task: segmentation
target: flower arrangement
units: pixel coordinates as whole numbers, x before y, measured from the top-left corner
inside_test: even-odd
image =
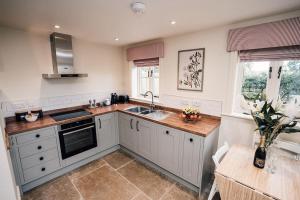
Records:
[[[197,120],[201,119],[200,113],[198,109],[194,108],[193,108],[189,106],[189,107],[184,108],[182,111],[181,117],[183,118],[185,122],[193,121],[197,121]]]
[[[272,106],[272,102],[264,101],[260,101],[262,102],[257,101],[256,103],[252,104],[251,114],[257,126],[257,130],[259,130],[260,136],[264,137],[265,141],[264,145],[266,149],[267,148],[271,145],[278,136],[280,133],[284,132],[288,133],[299,132],[300,130],[298,129],[293,128],[297,123],[292,116],[289,117],[285,115],[281,110],[280,112],[281,105],[277,105],[275,108]]]

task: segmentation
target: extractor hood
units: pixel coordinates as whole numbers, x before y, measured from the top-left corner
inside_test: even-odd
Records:
[[[72,36],[70,35],[55,32],[50,35],[51,50],[52,56],[53,70],[53,74],[42,74],[43,78],[48,79],[70,78],[73,77],[87,77],[88,75],[89,74],[76,73],[74,72],[73,61],[72,39]]]

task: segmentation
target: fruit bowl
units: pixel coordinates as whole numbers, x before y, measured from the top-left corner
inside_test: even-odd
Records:
[[[182,114],[181,112],[180,117],[184,120],[182,121],[189,122],[196,122],[202,118],[199,111],[197,109],[189,107],[188,107],[184,109],[183,108]]]

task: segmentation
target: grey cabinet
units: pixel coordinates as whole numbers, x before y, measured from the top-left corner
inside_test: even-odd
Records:
[[[111,113],[107,114],[103,114],[105,115],[98,116],[95,118],[96,124],[97,138],[98,146],[100,150],[100,151],[105,150],[118,144],[118,139],[117,124],[117,120],[116,113]]]
[[[154,123],[138,118],[136,120],[136,130],[138,141],[138,146],[137,153],[144,157],[145,158],[154,162],[156,161],[157,150],[157,146],[156,138],[157,140],[156,133],[156,126]]]
[[[157,128],[158,150],[158,157],[157,164],[161,166],[163,168],[175,174],[176,175],[180,176],[181,172],[180,174],[181,169],[180,168],[181,154],[183,138],[184,135],[179,131],[175,129],[166,127],[164,126],[160,126]]]
[[[120,144],[125,147],[132,151],[137,153],[137,149],[138,149],[137,145],[138,141],[136,130],[136,124],[137,126],[136,119],[136,118],[130,115],[129,115],[121,113],[119,115],[119,130]]]
[[[11,136],[10,140],[12,144],[11,155],[12,155],[14,171],[17,178],[17,183],[22,185],[39,178],[49,174],[61,168],[58,150],[58,141],[56,129],[55,127],[49,127],[47,128],[39,129],[32,131],[26,132]]]
[[[145,158],[154,162],[155,162],[156,158],[157,147],[156,146],[156,126],[155,124],[151,122],[137,117],[133,117],[130,115],[125,114],[121,113],[119,116],[120,143],[123,146],[140,155]]]
[[[182,162],[182,178],[193,184],[197,186],[199,185],[198,180],[200,161],[202,154],[203,138],[199,136],[188,133],[184,133],[183,151]]]

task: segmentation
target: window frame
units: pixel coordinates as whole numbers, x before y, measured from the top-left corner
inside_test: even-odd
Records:
[[[158,95],[157,95],[154,94],[155,81],[153,80],[155,79],[154,74],[155,74],[154,71],[155,69],[153,68],[157,68],[159,72],[159,66],[147,66],[143,67],[136,67],[136,73],[135,78],[136,76],[136,97],[146,99],[151,99],[151,96],[148,95],[147,97],[143,96],[144,94],[141,93],[141,73],[140,69],[143,68],[148,68],[148,77],[146,78],[150,79],[148,81],[149,89],[146,91],[150,90],[149,91],[153,92],[154,96],[154,98],[157,102],[159,99],[159,83],[158,86]],[[159,80],[159,75],[158,78]]]
[[[268,70],[267,74],[266,93],[268,100],[272,100],[274,104],[276,104],[280,98],[280,86],[282,77],[282,73],[283,69],[282,69],[285,60],[279,60],[277,61],[270,61],[269,68],[272,67],[271,78],[269,77],[270,73]],[[247,114],[245,115],[251,114],[247,111],[240,106],[242,93],[241,95],[243,80],[243,72],[244,68],[240,66],[242,62],[238,62],[236,66],[237,66],[237,68],[235,90],[233,99],[232,112],[238,114]]]

